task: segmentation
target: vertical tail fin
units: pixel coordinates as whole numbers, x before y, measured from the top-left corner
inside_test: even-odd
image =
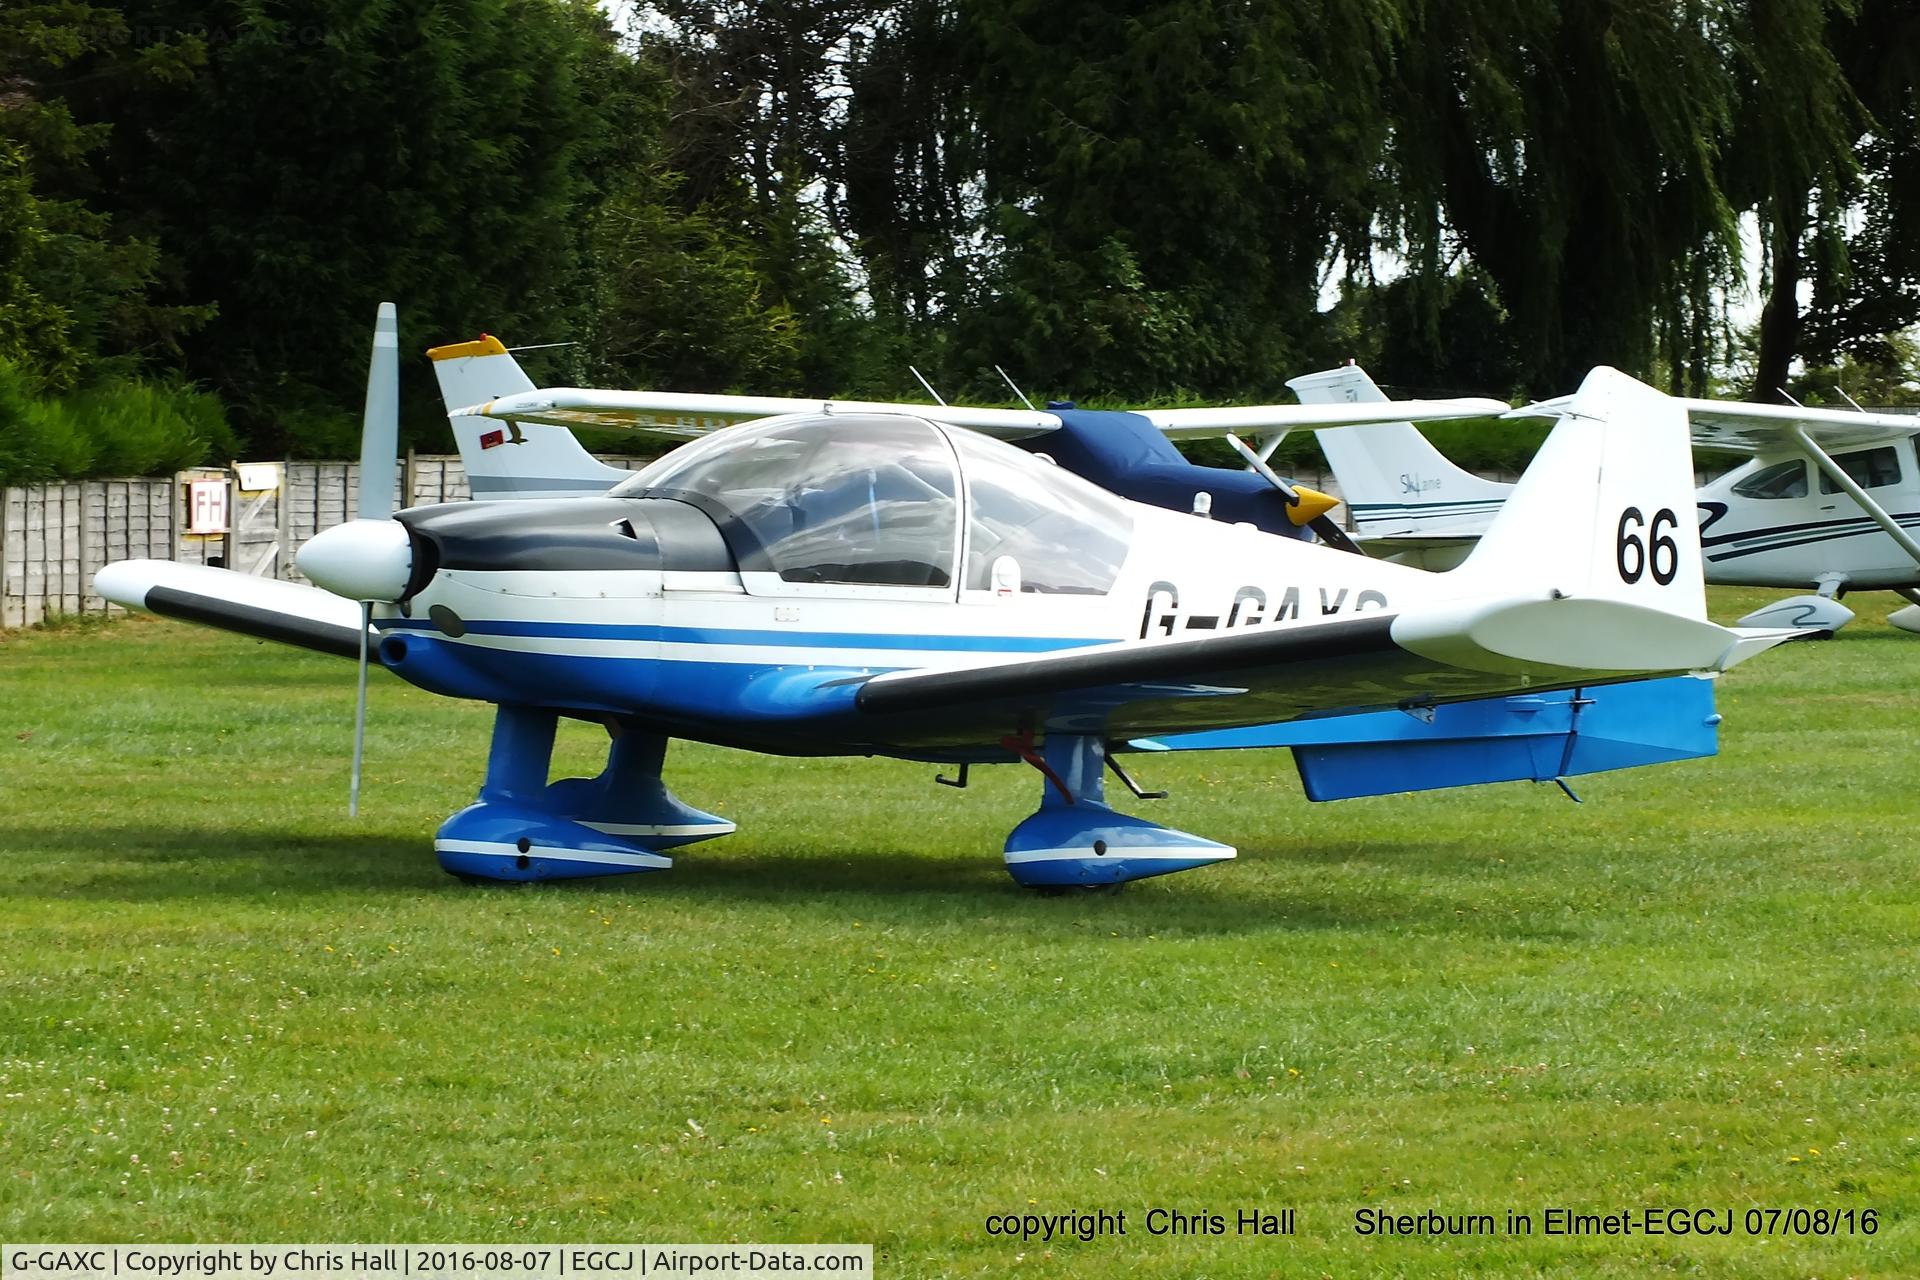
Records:
[[[1703,564],[1695,503],[1689,423],[1684,405],[1612,368],[1592,369],[1576,394],[1551,406],[1559,421],[1469,559],[1444,577],[1460,593],[1435,607],[1403,613],[1393,623],[1394,642],[1416,653],[1468,669],[1537,674],[1563,683],[1572,672],[1617,674],[1720,671],[1801,633],[1788,629],[1724,628],[1706,619]]]
[[[1395,535],[1470,536],[1481,531],[1513,487],[1474,475],[1450,463],[1410,422],[1319,430],[1315,434],[1352,513],[1355,531],[1363,537]],[[1387,401],[1387,397],[1358,365],[1349,365],[1288,380],[1287,384],[1305,404]]]
[[[1589,373],[1576,395],[1557,405],[1560,420],[1471,555],[1453,574],[1476,589],[1521,590],[1549,586],[1568,596],[1630,603],[1693,619],[1705,619],[1704,578],[1688,417],[1684,405],[1616,370],[1600,366]]]
[[[633,473],[601,463],[583,448],[567,428],[473,417],[449,418],[474,499],[571,497],[602,493]],[[537,389],[497,338],[486,336],[474,341],[429,349],[444,403],[449,410]]]

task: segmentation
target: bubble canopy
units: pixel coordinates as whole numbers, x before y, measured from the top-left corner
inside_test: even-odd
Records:
[[[952,594],[958,581],[971,591],[989,589],[994,561],[1009,556],[1017,563],[1023,593],[1103,594],[1111,589],[1126,555],[1132,523],[1124,503],[1079,477],[1000,441],[904,415],[821,415],[786,417],[717,432],[678,448],[614,489],[613,497],[673,498],[698,507],[716,522],[744,573],[774,573],[785,583],[918,588]]]

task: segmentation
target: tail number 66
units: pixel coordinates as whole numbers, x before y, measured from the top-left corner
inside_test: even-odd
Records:
[[[1639,507],[1627,507],[1619,519],[1616,559],[1619,576],[1624,583],[1635,584],[1649,572],[1656,583],[1663,586],[1672,582],[1678,571],[1678,548],[1670,533],[1677,528],[1677,517],[1671,509],[1663,508],[1656,512],[1649,526]],[[1647,536],[1643,542],[1638,530],[1646,528]]]

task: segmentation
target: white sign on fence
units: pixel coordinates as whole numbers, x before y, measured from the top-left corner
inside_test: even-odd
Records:
[[[222,534],[228,532],[229,525],[228,502],[228,485],[225,479],[204,479],[189,481],[189,525],[188,532],[192,534]]]
[[[280,465],[274,462],[256,463],[235,462],[233,466],[237,479],[237,487],[244,492],[258,492],[278,489],[280,485]]]

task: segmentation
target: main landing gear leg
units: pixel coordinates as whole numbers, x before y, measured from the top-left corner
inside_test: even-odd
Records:
[[[1104,801],[1105,746],[1096,736],[1050,734],[1037,754],[1028,743],[1020,753],[1043,774],[1041,808],[1012,831],[1004,847],[1007,870],[1018,883],[1035,888],[1096,887],[1173,872],[1234,858],[1234,848],[1110,809]]]
[[[537,708],[500,706],[497,713],[485,780],[477,802],[451,817],[436,834],[435,849],[442,867],[461,878],[512,881],[589,877],[665,869],[673,864],[660,850],[731,832],[734,824],[680,803],[666,788],[660,776],[666,740],[616,723],[606,769],[597,778],[547,782],[557,720],[555,713]]]

